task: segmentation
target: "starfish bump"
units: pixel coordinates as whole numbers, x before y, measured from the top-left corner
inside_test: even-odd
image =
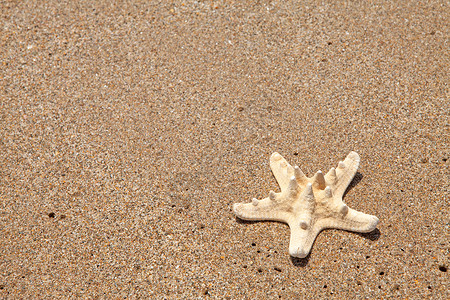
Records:
[[[291,232],[289,250],[289,254],[294,257],[304,258],[308,255],[317,236],[323,229],[332,228],[358,232],[372,232],[380,220],[375,216],[363,213],[350,208],[342,201],[343,195],[356,173],[360,160],[359,154],[351,151],[344,161],[339,163],[337,168],[331,168],[325,176],[320,170],[311,178],[306,177],[299,167],[293,167],[278,153],[273,153],[270,159],[270,166],[275,177],[281,188],[281,193],[276,193],[270,190],[269,197],[261,200],[254,198],[251,203],[237,203],[233,204],[233,210],[238,218],[246,220],[270,220],[283,222],[289,225]]]

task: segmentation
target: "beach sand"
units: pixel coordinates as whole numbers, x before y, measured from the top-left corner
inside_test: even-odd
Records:
[[[450,254],[449,183],[449,9],[447,1],[374,1],[366,2],[264,1],[137,1],[2,1],[0,7],[0,299],[82,298],[89,299],[149,298],[156,299],[280,299],[369,298],[448,299]],[[309,256],[301,260],[288,256],[289,226],[274,222],[242,222],[231,211],[232,204],[267,197],[270,190],[280,191],[269,167],[269,156],[276,151],[311,177],[318,169],[326,172],[353,150],[361,156],[360,170],[343,200],[352,208],[378,217],[381,221],[373,233],[363,234],[328,229],[320,233]]]

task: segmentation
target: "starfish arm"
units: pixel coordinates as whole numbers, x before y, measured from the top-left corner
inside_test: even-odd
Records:
[[[278,153],[276,152],[271,155],[270,160],[270,166],[275,177],[280,187],[283,192],[288,188],[289,182],[290,177],[294,175],[294,168]]]
[[[252,203],[237,203],[233,205],[233,211],[238,218],[245,220],[260,220],[277,221],[287,223],[289,218],[289,214],[286,210],[281,207],[281,204],[277,203],[269,198],[266,198],[262,200],[253,199]]]
[[[290,223],[290,231],[291,229],[290,237],[289,250],[289,254],[294,257],[303,258],[307,256],[310,252],[314,242],[317,236],[321,230],[319,227],[315,226],[308,228],[304,229],[298,224],[294,223]]]
[[[360,161],[360,157],[356,152],[352,151],[347,156],[344,161],[339,163],[338,167],[336,169],[336,182],[334,187],[333,194],[338,197],[342,197],[344,194],[347,188],[353,179],[356,173],[359,166]]]
[[[321,229],[330,228],[340,229],[344,230],[364,233],[373,231],[376,227],[380,220],[375,216],[363,213],[350,208],[348,208],[348,213],[344,216],[339,217],[337,216],[326,218],[321,219],[317,221],[316,225],[320,227]]]

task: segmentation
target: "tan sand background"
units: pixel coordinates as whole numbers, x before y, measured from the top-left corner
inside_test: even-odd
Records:
[[[150,298],[157,299],[206,298],[227,299],[420,298],[449,299],[449,292],[449,99],[449,4],[445,1],[275,1],[0,1],[0,176],[0,299],[84,298],[89,299]],[[344,199],[350,207],[380,217],[378,229],[366,235],[328,229],[319,235],[307,259],[293,259],[288,256],[289,228],[285,224],[270,222],[239,222],[230,210],[233,203],[266,197],[271,189],[279,191],[268,164],[270,154],[276,150],[292,164],[298,164],[307,175],[336,166],[352,149],[361,155],[360,171]]]

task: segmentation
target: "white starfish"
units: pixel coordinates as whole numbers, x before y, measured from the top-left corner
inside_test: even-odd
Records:
[[[246,220],[270,220],[283,222],[289,225],[291,232],[289,250],[291,256],[303,258],[308,255],[315,240],[320,231],[326,228],[333,228],[359,232],[370,232],[375,229],[379,221],[378,217],[359,212],[348,207],[342,200],[343,195],[356,173],[360,160],[359,154],[351,151],[344,161],[339,162],[337,169],[333,168],[324,176],[320,170],[311,178],[306,177],[299,167],[293,167],[278,153],[273,153],[270,159],[270,167],[281,189],[281,193],[270,192],[268,197],[261,200],[253,199],[250,204],[239,203],[233,204],[233,210],[237,217]]]

